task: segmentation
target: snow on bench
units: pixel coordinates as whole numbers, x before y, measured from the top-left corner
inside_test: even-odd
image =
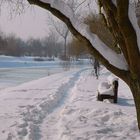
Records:
[[[100,101],[104,101],[102,100],[107,99],[111,100],[109,99],[113,100],[114,103],[117,103],[117,99],[118,87],[118,78],[112,75],[111,75],[109,76],[108,76],[106,81],[104,82],[99,83],[98,88],[98,93],[97,100]]]

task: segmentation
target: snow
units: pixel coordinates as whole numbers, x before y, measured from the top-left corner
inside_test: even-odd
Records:
[[[95,35],[95,40],[90,40],[94,43],[91,44],[96,44],[98,46],[98,50],[111,64],[119,68],[119,69],[126,70],[128,69],[128,66],[126,61],[123,55],[122,54],[118,54],[105,45],[95,34],[94,37]]]
[[[100,82],[98,86],[98,91],[100,94],[113,95],[114,95],[114,88],[113,90],[114,86],[112,83],[115,81],[118,81],[118,78],[114,75],[112,74],[108,76],[106,80],[105,78],[106,81]]]
[[[134,2],[135,1],[131,2],[131,0],[130,0],[129,9],[129,13],[128,13],[130,21],[131,21],[132,25],[133,26],[135,31],[136,31],[137,39],[137,41],[139,49],[140,51],[140,29],[138,25],[138,21],[136,20],[138,20],[136,16],[136,12],[139,12],[139,7],[137,7],[138,9],[138,11],[136,11],[136,6]]]
[[[108,76],[107,79],[108,83],[111,84],[115,81],[118,81],[118,77],[116,77],[116,76],[112,74]]]
[[[113,4],[117,7],[117,3],[116,0],[112,0]]]
[[[88,10],[89,12],[89,6],[86,6],[82,9],[84,9],[84,11],[80,11],[78,14],[78,16],[74,15],[73,10],[69,7],[65,1],[61,0],[40,0],[43,2],[48,3],[54,8],[58,10],[67,17],[68,17],[75,28],[75,29],[88,39],[98,52],[103,56],[113,65],[119,68],[124,70],[128,70],[128,66],[123,55],[122,54],[120,55],[115,52],[104,44],[97,36],[96,34],[91,33],[91,32],[87,26],[84,22],[82,18],[81,20],[80,17],[85,18],[87,18],[82,16],[88,16],[87,12]],[[90,1],[90,4],[94,3],[96,1]],[[93,11],[95,11],[95,5],[93,10],[92,8]],[[87,0],[87,5],[89,5],[88,2]],[[87,7],[87,9],[86,13],[85,10]],[[90,12],[89,14],[91,14]]]
[[[137,127],[135,110],[134,103],[132,96],[128,88],[123,81],[119,80],[119,90],[118,97],[119,95],[118,103],[116,104],[109,103],[108,101],[101,102],[96,100],[97,92],[97,88],[99,83],[107,78],[111,73],[105,69],[101,69],[99,80],[91,74],[92,69],[88,68],[80,68],[78,69],[74,69],[69,71],[48,76],[40,79],[25,83],[15,87],[11,87],[0,91],[0,139],[3,140],[107,140],[125,140],[123,139],[131,140],[133,139],[138,140],[140,139],[140,135]]]
[[[102,94],[110,95],[114,95],[113,88],[110,84],[109,85],[107,81],[105,82],[103,82],[99,83],[98,90],[99,93]]]

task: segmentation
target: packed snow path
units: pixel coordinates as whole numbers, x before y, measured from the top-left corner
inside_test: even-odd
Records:
[[[2,127],[0,127],[3,136],[3,140],[23,140],[21,139],[28,140],[38,140],[41,138],[40,129],[40,125],[43,121],[44,118],[49,114],[57,107],[61,105],[64,101],[70,89],[73,87],[81,72],[85,70],[86,69],[81,69],[83,70],[74,70],[72,71],[54,75],[51,76],[46,78],[42,78],[39,80],[23,84],[17,87],[3,90],[0,93],[1,94],[0,99],[0,114],[2,114],[0,117],[0,124],[2,124],[6,125],[6,128]],[[8,130],[4,130],[7,129],[8,127]]]
[[[103,102],[96,101],[97,92],[97,88],[99,81],[103,81],[110,73],[106,69],[102,69],[100,77],[98,81],[91,73],[91,69],[83,69],[77,70],[73,70],[66,72],[53,75],[20,85],[21,86],[14,87],[0,91],[0,140],[107,140],[133,140],[131,139],[139,140],[140,138],[137,127],[134,103],[130,92],[126,85],[120,80],[119,83],[119,100],[118,104],[112,104],[107,101]]]

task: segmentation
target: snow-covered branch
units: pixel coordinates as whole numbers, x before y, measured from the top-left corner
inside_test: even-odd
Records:
[[[134,2],[133,3],[129,3],[129,11],[128,15],[129,13],[129,18],[133,26],[133,28],[134,28],[137,35],[137,41],[139,49],[140,51],[140,29],[138,25],[139,16],[137,17],[136,18],[136,14],[137,16],[140,11],[140,6],[138,5],[136,6]]]
[[[120,55],[115,52],[106,46],[95,34],[91,33],[91,32],[86,24],[82,23],[78,20],[75,17],[73,12],[69,6],[67,4],[60,0],[40,0],[42,1],[36,0],[27,0],[31,3],[36,4],[45,8],[50,11],[56,16],[62,20],[71,28],[71,32],[79,38],[80,36],[80,40],[82,38],[84,38],[85,42],[91,45],[88,46],[96,47],[93,50],[99,53],[102,58],[106,59],[106,61],[112,65],[118,68],[123,70],[127,70],[127,63],[126,63],[124,58],[122,54]]]

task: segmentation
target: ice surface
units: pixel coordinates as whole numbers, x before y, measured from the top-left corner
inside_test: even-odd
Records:
[[[64,71],[63,62],[62,62],[57,58],[55,58],[55,61],[34,61],[34,57],[18,57],[6,56],[0,55],[0,90],[7,87],[11,86],[15,86],[22,83],[30,81],[36,79],[46,76],[53,75],[51,74],[62,72]],[[75,62],[71,62],[70,67],[71,68],[75,68],[87,66],[89,65],[89,60],[83,59],[85,60],[80,60]],[[46,59],[45,57],[44,59]]]

